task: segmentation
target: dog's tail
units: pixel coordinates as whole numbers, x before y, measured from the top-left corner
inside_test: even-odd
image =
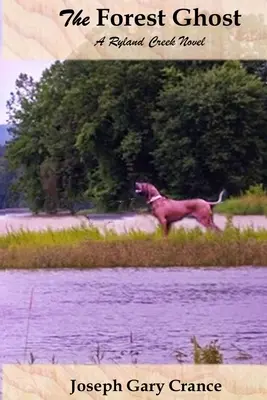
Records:
[[[226,194],[226,190],[224,189],[220,192],[218,200],[214,202],[208,202],[211,207],[213,207],[218,204],[220,204],[223,200],[224,195]]]

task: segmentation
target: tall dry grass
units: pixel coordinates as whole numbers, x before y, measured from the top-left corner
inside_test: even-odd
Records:
[[[130,267],[209,266],[230,266],[253,265],[259,266],[267,265],[267,229],[255,231],[251,228],[240,230],[234,227],[229,219],[226,229],[221,234],[210,232],[204,233],[198,228],[191,230],[181,229],[173,230],[168,238],[163,238],[160,229],[151,234],[139,231],[133,231],[123,234],[119,234],[113,231],[101,232],[98,228],[82,226],[78,228],[59,231],[29,232],[22,231],[14,233],[11,232],[5,236],[0,237],[0,268],[26,269],[45,268],[86,268],[109,267]]]

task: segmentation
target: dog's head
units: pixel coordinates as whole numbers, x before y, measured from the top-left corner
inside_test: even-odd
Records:
[[[135,183],[135,193],[142,195],[144,195],[145,190],[144,189],[145,184],[144,183],[136,182]]]
[[[135,193],[144,196],[148,199],[150,199],[154,196],[160,195],[157,189],[151,184],[147,183],[137,182],[135,184]]]

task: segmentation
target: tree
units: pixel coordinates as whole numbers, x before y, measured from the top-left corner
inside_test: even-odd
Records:
[[[186,76],[179,75],[176,81],[169,85],[167,81],[159,99],[155,115],[154,133],[157,139],[157,145],[154,153],[154,165],[162,181],[162,186],[166,186],[171,193],[186,197],[195,196],[209,196],[226,186],[231,194],[236,194],[250,185],[264,180],[266,173],[266,139],[267,125],[265,101],[266,97],[266,89],[262,82],[255,76],[248,74],[244,68],[237,62],[227,62],[223,65],[206,71],[197,70]]]
[[[8,110],[10,128],[8,129],[11,135],[12,139],[7,145],[7,155],[10,167],[14,170],[20,169],[22,173],[18,182],[17,190],[23,191],[26,201],[35,212],[43,206],[44,201],[38,168],[44,160],[44,149],[41,145],[42,130],[40,124],[40,112],[36,96],[38,87],[37,83],[30,77],[25,74],[20,74],[16,82],[16,92],[11,94],[11,98],[7,105],[7,112]]]
[[[93,158],[96,162],[95,168],[88,168],[89,174],[88,178],[89,184],[88,193],[101,208],[114,209],[118,207],[119,201],[129,204],[133,187],[133,182],[137,177],[154,180],[155,178],[150,155],[154,145],[153,133],[151,128],[152,124],[151,113],[155,105],[156,98],[162,85],[162,64],[155,62],[142,62],[127,61],[111,63],[104,62],[90,79],[83,84],[87,85],[87,92],[97,94],[97,106],[87,116],[87,120],[77,138],[77,146],[83,157],[88,160],[91,167]]]
[[[77,196],[77,190],[81,194],[77,178],[77,169],[79,169],[79,157],[75,152],[75,129],[74,125],[76,116],[71,99],[72,94],[69,89],[69,85],[73,84],[73,80],[66,69],[69,64],[57,62],[46,70],[37,85],[32,79],[24,75],[20,76],[16,83],[17,90],[16,95],[12,94],[8,107],[9,115],[12,126],[11,131],[13,138],[8,147],[8,157],[11,165],[14,169],[21,165],[23,169],[23,175],[19,185],[24,190],[28,204],[35,211],[45,210],[50,212],[54,212],[61,207],[73,210],[73,203]],[[74,115],[74,121],[70,120]]]
[[[26,75],[20,75],[16,83],[16,90],[8,104],[12,138],[6,150],[10,167],[21,170],[19,184],[31,209],[37,212],[41,210],[55,212],[59,209],[75,210],[79,202],[90,201],[103,210],[116,210],[122,205],[128,208],[133,194],[133,184],[135,180],[148,180],[170,194],[186,197],[193,196],[208,196],[225,186],[232,195],[254,183],[267,182],[266,157],[266,90],[264,80],[264,64],[213,61],[113,61],[94,62],[90,61],[65,61],[55,63],[44,72],[39,82],[35,82]]]

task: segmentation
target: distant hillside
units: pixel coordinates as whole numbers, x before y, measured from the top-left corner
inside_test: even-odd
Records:
[[[8,125],[0,125],[0,145],[4,145],[7,140],[9,140],[10,137],[7,130]]]

